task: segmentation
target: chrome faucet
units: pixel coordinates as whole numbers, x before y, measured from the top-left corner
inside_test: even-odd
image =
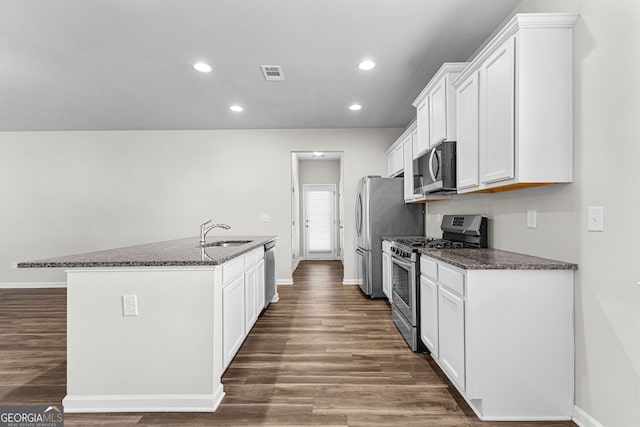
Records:
[[[200,239],[199,243],[203,246],[206,242],[206,236],[209,231],[214,228],[219,228],[228,229],[232,228],[228,225],[224,224],[217,224],[211,225],[207,227],[207,223],[208,224],[212,221],[211,219],[200,225]]]

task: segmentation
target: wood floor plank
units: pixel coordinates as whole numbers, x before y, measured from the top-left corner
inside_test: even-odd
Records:
[[[342,286],[343,273],[341,263],[334,261],[303,261],[294,274],[294,286],[279,286],[280,301],[264,312],[222,378],[226,395],[216,413],[71,414],[65,415],[66,426],[297,426],[314,425],[344,427],[353,426],[514,427],[576,427],[572,422],[518,423],[481,422],[429,356],[411,352],[392,322],[388,301],[367,299],[356,286]],[[66,393],[66,289],[16,290],[1,289],[0,294],[0,404],[59,404]]]

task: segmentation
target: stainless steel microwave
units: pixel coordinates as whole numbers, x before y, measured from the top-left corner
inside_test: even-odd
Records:
[[[443,141],[429,150],[423,155],[414,160],[414,194],[419,195],[434,193],[456,193],[456,141]]]

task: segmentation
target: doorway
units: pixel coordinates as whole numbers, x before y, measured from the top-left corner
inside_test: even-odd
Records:
[[[343,175],[342,152],[299,152],[291,152],[291,272],[295,271],[300,261],[307,259],[314,260],[324,259],[343,260],[344,235],[343,194]],[[325,216],[330,218],[323,224],[330,230],[325,229],[318,235],[318,223],[313,224],[314,208],[307,212],[311,201],[309,197],[324,207]],[[329,208],[331,214],[326,216],[326,204],[332,204]],[[313,190],[308,192],[304,189]],[[323,191],[312,191],[321,189]]]
[[[305,259],[334,259],[336,247],[335,242],[336,221],[335,217],[336,193],[336,186],[333,184],[303,184],[303,212],[304,226],[303,243]]]

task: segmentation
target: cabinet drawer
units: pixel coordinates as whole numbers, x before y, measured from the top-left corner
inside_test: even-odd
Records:
[[[245,257],[242,255],[222,265],[223,285],[227,284],[229,282],[234,278],[239,275],[244,273]]]
[[[438,271],[438,282],[442,285],[448,288],[456,293],[461,296],[465,296],[464,279],[464,274],[445,265],[441,264],[440,263]]]
[[[259,260],[263,258],[264,251],[264,247],[259,247],[245,254],[245,265],[247,269],[256,264]]]
[[[435,280],[439,279],[438,278],[438,264],[434,261],[421,255],[420,258],[420,273]]]

